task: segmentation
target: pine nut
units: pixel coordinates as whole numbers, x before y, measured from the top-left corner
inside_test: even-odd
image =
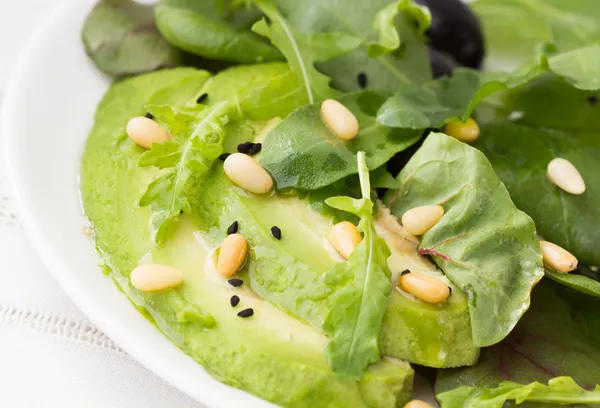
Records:
[[[402,217],[402,224],[408,232],[414,235],[422,235],[436,225],[443,216],[444,214],[444,210],[442,206],[436,205],[426,205],[413,208],[405,212]]]
[[[419,400],[410,400],[405,406],[404,404],[404,408],[434,408],[433,406],[423,401]]]
[[[450,296],[450,289],[448,285],[436,278],[418,273],[404,273],[401,277],[399,283],[401,289],[410,294],[424,301],[431,303],[442,303]]]
[[[480,134],[480,129],[477,123],[470,117],[466,122],[462,122],[458,120],[454,120],[449,122],[444,128],[444,133],[449,136],[453,137],[460,141],[467,143],[473,142],[479,138]]]
[[[130,119],[126,126],[126,132],[129,138],[139,145],[147,149],[151,149],[153,143],[161,143],[172,138],[171,136],[153,120],[146,117],[135,117]]]
[[[577,268],[578,264],[577,258],[565,249],[553,243],[541,240],[540,242],[544,265],[558,272],[567,273]]]
[[[159,291],[175,287],[182,283],[184,278],[180,270],[171,266],[158,264],[143,264],[135,268],[130,275],[131,284],[138,290],[147,292],[150,291]]]
[[[217,270],[219,274],[225,277],[232,277],[241,268],[246,258],[248,250],[247,240],[241,235],[236,233],[227,236],[221,245],[219,255],[218,257]]]
[[[581,175],[575,166],[568,160],[561,158],[556,158],[551,160],[547,167],[547,176],[550,181],[557,186],[568,193],[576,195],[582,195],[586,190],[586,185]]]
[[[343,221],[333,226],[328,237],[329,241],[332,245],[341,255],[347,259],[353,251],[359,244],[362,240],[362,237],[357,227],[353,224],[347,221]]]
[[[321,115],[322,119],[329,129],[338,137],[346,141],[350,140],[357,136],[359,129],[359,124],[355,115],[341,103],[335,100],[327,99],[321,104]]]
[[[257,162],[252,158],[244,154],[238,153],[234,153],[226,158],[224,164],[224,170],[229,179],[237,185],[250,192],[257,194],[264,194],[270,191],[273,187],[273,180],[267,171]]]

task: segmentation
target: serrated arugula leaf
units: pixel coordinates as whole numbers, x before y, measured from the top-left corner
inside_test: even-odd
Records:
[[[388,193],[385,201],[390,203],[393,214],[400,218],[408,210],[417,206],[434,204],[443,206],[446,214],[436,225],[424,234],[419,246],[419,255],[430,255],[451,281],[467,294],[474,342],[475,346],[488,346],[498,342],[508,335],[529,306],[531,289],[543,276],[541,253],[533,220],[515,207],[506,189],[494,172],[489,162],[480,151],[441,133],[432,133],[398,176],[401,186],[397,191]]]
[[[600,404],[600,384],[593,391],[583,390],[571,377],[564,376],[550,379],[547,386],[537,381],[526,385],[508,381],[500,383],[499,387],[493,388],[462,387],[436,395],[442,408],[502,408],[505,402],[513,400],[518,404],[527,401],[562,405],[573,404]]]
[[[296,110],[276,126],[268,135],[264,143],[260,162],[274,177],[278,189],[291,187],[303,190],[319,189],[358,172],[355,156],[358,151],[365,151],[368,168],[377,169],[389,160],[394,154],[407,148],[418,141],[421,135],[420,130],[390,128],[378,124],[375,117],[377,110],[390,94],[386,92],[364,91],[342,96],[339,100],[357,117],[360,128],[358,135],[350,141],[344,141],[333,134],[321,119],[320,104],[306,105]]]
[[[359,47],[361,43],[360,39],[345,33],[322,33],[310,35],[303,34],[295,30],[276,8],[267,0],[255,0],[256,4],[271,20],[270,24],[264,19],[258,22],[252,27],[253,31],[268,38],[285,56],[293,72],[297,75],[299,82],[303,84],[310,104],[314,103],[332,95],[332,91],[329,87],[330,78],[317,70],[313,64],[323,62],[350,52]]]
[[[495,396],[497,386],[504,381],[525,384],[536,382],[546,383],[558,376],[568,376],[588,392],[598,389],[600,366],[600,350],[598,346],[598,309],[600,303],[597,298],[582,296],[578,293],[550,281],[543,280],[533,290],[531,307],[508,337],[499,344],[483,349],[478,364],[472,367],[464,367],[438,372],[435,388],[438,398],[446,392],[454,397],[447,398],[447,402],[466,403],[465,407],[485,407],[484,402],[497,402],[485,398]],[[584,399],[581,390],[569,387],[553,390],[558,392],[539,400],[533,398],[527,407],[546,407],[564,403],[581,404],[574,406],[580,407],[597,406],[596,401]],[[481,387],[481,393],[465,388],[453,395],[453,391],[461,387]],[[467,403],[473,398],[471,406]],[[464,405],[447,405],[451,407]]]
[[[381,9],[374,17],[373,28],[378,34],[378,41],[370,41],[367,45],[367,53],[370,58],[376,58],[391,52],[399,48],[401,41],[400,36],[396,27],[396,19],[401,11],[405,11],[415,23],[421,35],[423,35],[431,23],[431,15],[428,8],[416,4],[411,0],[399,0]]]
[[[358,226],[364,235],[362,241],[355,249],[346,262],[340,263],[324,276],[325,282],[335,287],[342,282],[348,282],[331,294],[331,306],[323,325],[323,330],[330,340],[327,350],[330,365],[334,371],[340,374],[353,377],[360,377],[368,365],[378,362],[381,358],[377,342],[387,305],[388,294],[391,288],[390,278],[391,274],[387,267],[387,258],[391,255],[385,241],[377,236],[373,219],[373,203],[370,199],[370,186],[364,151],[357,154],[362,199],[356,199],[349,197],[333,197],[324,201],[330,206],[359,216],[361,220]]]

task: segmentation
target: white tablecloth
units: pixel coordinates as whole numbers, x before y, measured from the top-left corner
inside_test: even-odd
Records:
[[[4,175],[0,173],[0,408],[44,408],[48,407],[81,408],[201,408],[201,406],[151,373],[121,350],[119,346],[97,329],[72,303],[48,273],[34,252],[19,224],[6,189]],[[58,4],[58,0],[0,0],[0,103],[14,59],[32,31],[49,12]]]

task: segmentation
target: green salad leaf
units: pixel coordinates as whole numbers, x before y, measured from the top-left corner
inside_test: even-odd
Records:
[[[582,264],[600,265],[600,231],[596,224],[600,217],[600,176],[597,170],[600,165],[600,140],[597,136],[600,126],[596,93],[577,90],[561,78],[551,75],[545,75],[538,80],[511,94],[491,122],[481,124],[481,136],[475,145],[488,157],[500,179],[504,182],[515,204],[534,219],[538,232],[545,239],[565,248],[574,254]],[[549,181],[546,175],[548,162],[557,157],[568,159],[578,169],[586,183],[587,191],[581,195],[568,194]],[[515,118],[514,120],[507,120],[507,116]]]
[[[327,349],[330,365],[335,372],[349,376],[360,377],[368,365],[375,363],[380,360],[380,352],[377,343],[391,287],[390,278],[391,274],[387,266],[387,262],[390,252],[384,240],[377,236],[373,219],[373,203],[370,199],[371,190],[364,152],[359,152],[357,156],[362,198],[356,199],[349,197],[331,197],[325,201],[327,205],[359,216],[361,220],[358,226],[364,235],[362,241],[354,250],[346,262],[340,263],[324,276],[326,283],[331,282],[337,288],[341,280],[349,283],[339,287],[331,296],[331,306],[323,325],[323,330],[330,340]]]
[[[344,141],[333,134],[321,119],[320,104],[307,105],[299,108],[277,125],[268,135],[263,145],[263,152],[259,162],[272,174],[278,189],[291,187],[303,190],[319,189],[358,172],[355,158],[358,151],[366,151],[366,165],[371,169],[377,169],[389,160],[394,154],[407,148],[418,141],[421,135],[421,130],[396,129],[383,126],[377,123],[376,116],[377,110],[389,95],[387,92],[365,91],[342,96],[339,100],[357,117],[360,128],[358,135],[350,141]]]
[[[86,18],[82,31],[82,39],[86,52],[100,70],[117,77],[133,75],[151,71],[162,68],[180,65],[182,61],[182,54],[162,37],[155,26],[152,9],[148,6],[142,6],[133,1],[125,0],[118,1],[112,0],[101,0],[94,7]]]
[[[582,293],[600,298],[600,281],[592,277],[581,274],[575,271],[570,273],[564,273],[556,272],[546,268],[545,276],[570,288]]]
[[[483,154],[475,149],[441,133],[432,133],[398,176],[402,186],[396,191],[387,193],[386,200],[396,216],[400,217],[408,210],[417,206],[434,204],[443,206],[446,214],[436,225],[424,234],[418,250],[421,255],[430,255],[451,281],[468,295],[474,342],[476,346],[487,346],[497,343],[509,334],[530,304],[530,290],[543,276],[540,248],[533,221],[527,215],[516,208],[504,186]]]
[[[258,22],[252,27],[253,31],[268,38],[285,56],[293,72],[298,76],[299,82],[303,84],[311,104],[324,99],[332,93],[329,87],[330,79],[315,68],[314,63],[323,62],[348,53],[360,46],[360,39],[344,33],[323,33],[308,35],[297,32],[273,5],[267,0],[256,0],[255,2],[271,21],[269,25],[265,19]]]
[[[597,332],[598,323],[597,312],[600,303],[597,298],[583,297],[578,293],[549,281],[543,281],[533,290],[531,307],[508,337],[499,344],[483,349],[477,366],[439,371],[435,386],[436,392],[443,407],[463,406],[484,407],[501,407],[500,401],[525,398],[527,407],[545,407],[563,403],[580,404],[584,407],[597,405],[600,364],[600,351]],[[560,376],[566,376],[572,379],[555,379]],[[534,383],[549,383],[549,387]],[[511,382],[498,387],[504,381]],[[514,383],[529,384],[521,386]]]
[[[155,11],[157,26],[161,33],[169,42],[186,51],[206,58],[243,63],[255,63],[282,59],[281,54],[258,36],[250,32],[249,27],[261,16],[256,11],[245,7],[234,7],[231,0],[161,0]]]
[[[441,402],[441,408],[502,408],[506,401],[513,400],[518,404],[527,401],[564,405],[574,403],[600,404],[600,384],[592,391],[584,390],[570,377],[562,376],[548,380],[548,385],[535,382],[525,385],[509,381],[500,383],[499,387],[493,388],[462,387],[439,394],[436,398]]]

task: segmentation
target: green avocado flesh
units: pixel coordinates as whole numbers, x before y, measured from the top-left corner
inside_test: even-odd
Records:
[[[132,142],[125,133],[125,125],[130,118],[145,114],[145,105],[192,106],[200,94],[209,93],[207,105],[219,103],[238,89],[246,88],[254,91],[236,106],[237,115],[232,115],[225,127],[224,152],[234,152],[238,143],[263,138],[276,121],[304,102],[293,77],[285,64],[273,63],[234,68],[212,77],[206,72],[185,68],[160,71],[117,82],[108,92],[98,106],[93,130],[85,146],[81,175],[81,193],[85,212],[94,226],[96,245],[117,284],[138,308],[146,313],[167,336],[185,352],[205,367],[216,379],[286,407],[399,407],[406,402],[411,392],[413,371],[405,360],[435,367],[448,367],[473,364],[479,352],[472,345],[465,297],[455,288],[448,302],[441,305],[426,304],[397,291],[392,292],[380,339],[380,349],[385,356],[380,363],[371,366],[359,380],[344,378],[331,371],[324,350],[328,342],[320,329],[329,306],[328,290],[319,276],[339,262],[323,242],[332,224],[331,220],[311,210],[308,204],[294,196],[252,195],[233,185],[223,173],[222,161],[217,160],[200,182],[194,185],[190,200],[190,213],[179,217],[168,239],[158,244],[153,241],[152,210],[138,204],[147,187],[164,170],[138,166],[138,159],[145,150]],[[238,220],[240,231],[249,242],[249,257],[239,275],[246,283],[235,289],[215,271],[215,259],[228,226]],[[141,263],[167,264],[181,269],[185,279],[179,288],[161,292],[139,292],[128,282],[131,271]],[[392,256],[389,263],[393,272],[404,267],[407,257]],[[254,309],[254,315],[246,320],[236,316],[239,311],[250,307]],[[282,240],[275,240],[269,231],[273,225],[282,230]],[[240,303],[235,309],[229,305],[232,295],[240,296]]]

